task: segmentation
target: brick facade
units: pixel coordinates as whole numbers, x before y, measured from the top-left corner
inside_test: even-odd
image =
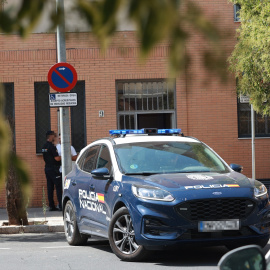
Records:
[[[66,38],[67,62],[71,64],[76,68],[79,80],[85,80],[86,108],[86,125],[87,143],[103,136],[108,136],[108,130],[117,128],[117,117],[115,81],[122,79],[145,79],[168,78],[166,63],[169,51],[169,44],[165,43],[160,44],[153,51],[149,59],[144,63],[138,62],[139,46],[134,32],[125,31],[116,33],[108,50],[103,55],[95,38],[89,33],[69,33]],[[208,144],[228,163],[237,163],[244,166],[244,172],[247,176],[251,177],[251,139],[238,139],[237,100],[235,88],[235,80],[231,74],[227,83],[222,83],[217,76],[205,70],[201,60],[205,41],[194,30],[190,28],[191,38],[187,45],[187,51],[192,57],[192,61],[186,69],[176,80],[176,125],[187,135],[196,137]],[[31,172],[32,190],[32,198],[29,206],[37,207],[42,205],[42,188],[46,188],[46,181],[44,171],[44,163],[41,155],[36,155],[35,140],[35,113],[34,82],[47,81],[47,74],[50,67],[57,62],[56,55],[56,34],[40,33],[42,34],[33,34],[25,41],[14,35],[10,36],[0,35],[0,82],[14,82],[15,102],[16,148],[18,153],[28,164]],[[232,50],[236,40],[234,36],[238,24],[233,22],[233,6],[225,0],[220,1],[198,1],[209,18],[212,18],[224,34],[230,33],[222,46],[228,55]],[[268,148],[270,144],[270,139],[256,139],[256,178],[270,178],[270,154]],[[56,109],[51,109],[51,128],[57,131],[57,114]],[[0,200],[0,207],[5,207],[5,196],[2,189]],[[100,118],[98,114],[99,110],[105,110],[105,118]]]

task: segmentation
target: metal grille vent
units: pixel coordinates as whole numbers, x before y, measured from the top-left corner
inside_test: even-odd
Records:
[[[252,200],[246,199],[239,199],[227,198],[225,199],[212,199],[198,200],[190,201],[179,204],[176,208],[177,212],[182,216],[189,220],[194,221],[212,220],[231,219],[243,219],[250,215],[254,208],[255,204]]]

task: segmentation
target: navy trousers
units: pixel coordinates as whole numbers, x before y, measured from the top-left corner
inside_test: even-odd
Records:
[[[55,208],[55,205],[53,197],[54,191],[54,185],[56,189],[57,200],[58,198],[58,204],[61,209],[62,207],[62,178],[60,172],[58,173],[54,171],[56,170],[49,168],[45,168],[45,172],[47,180],[47,190],[49,205],[50,208]]]

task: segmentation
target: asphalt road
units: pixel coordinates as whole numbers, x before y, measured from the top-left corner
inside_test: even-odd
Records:
[[[134,269],[138,270],[138,266],[141,270],[156,269],[171,269],[206,270],[217,269],[216,265],[223,254],[227,252],[227,248],[221,247],[197,248],[188,248],[176,250],[154,252],[147,261],[137,263],[120,261],[111,251],[108,241],[90,238],[86,246],[74,247],[68,245],[66,241],[63,233],[50,233],[48,234],[30,234],[8,235],[0,235],[0,259],[1,269],[9,270],[18,269],[22,270],[63,269],[84,269],[113,270],[126,269],[130,270]],[[266,253],[270,245],[264,249]]]

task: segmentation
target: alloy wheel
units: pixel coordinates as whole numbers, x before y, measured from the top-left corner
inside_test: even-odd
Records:
[[[135,239],[135,235],[132,222],[130,215],[125,214],[119,217],[115,223],[113,229],[113,236],[114,242],[117,248],[124,254],[131,254],[135,252],[139,247],[136,242]]]
[[[66,236],[71,239],[73,237],[74,231],[75,217],[74,212],[70,205],[68,205],[65,212],[65,228]]]

